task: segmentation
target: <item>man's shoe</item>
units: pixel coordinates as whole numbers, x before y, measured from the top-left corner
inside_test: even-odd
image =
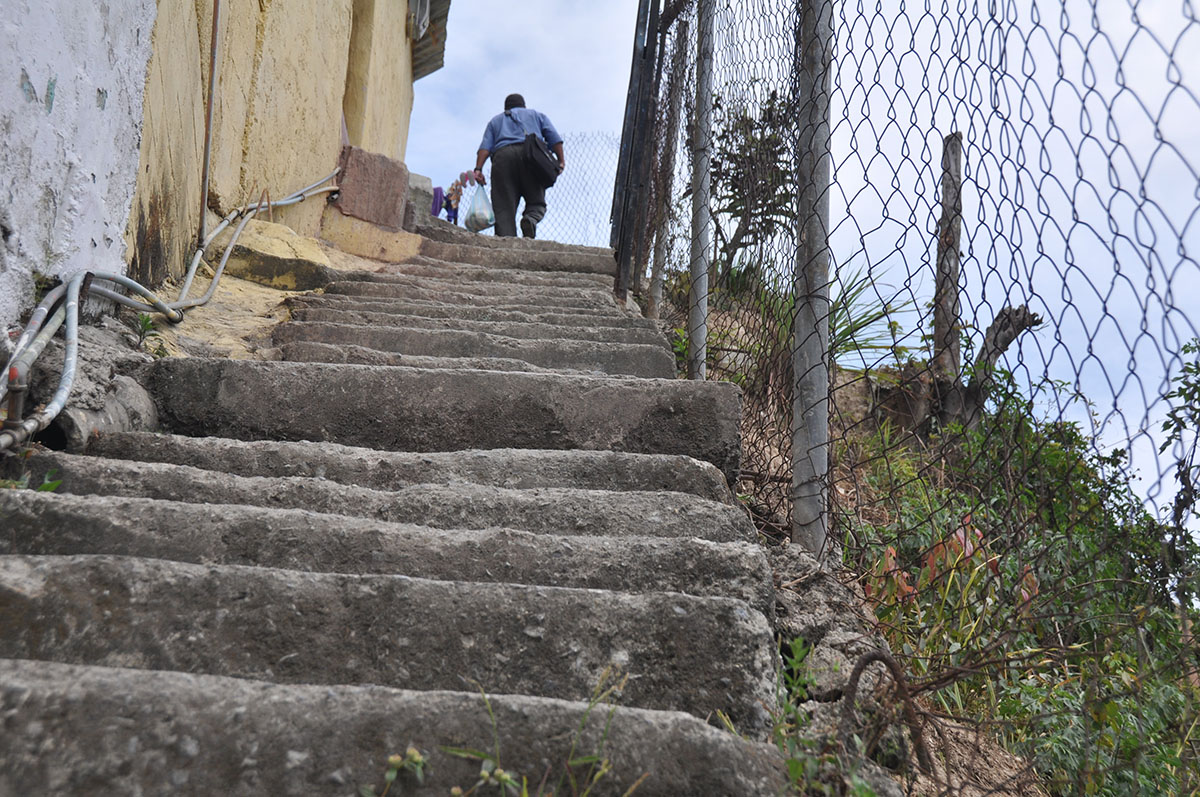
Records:
[[[522,218],[520,222],[520,228],[523,236],[530,239],[536,239],[536,222],[528,218]]]

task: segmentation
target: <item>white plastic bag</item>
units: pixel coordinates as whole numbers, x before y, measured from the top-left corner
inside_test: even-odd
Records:
[[[495,222],[495,218],[492,205],[485,189],[481,186],[477,186],[470,203],[464,222],[467,229],[473,232],[479,232],[493,226]]]

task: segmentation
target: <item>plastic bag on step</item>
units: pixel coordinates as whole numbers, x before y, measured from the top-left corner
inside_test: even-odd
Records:
[[[464,222],[467,229],[478,233],[494,225],[495,218],[492,206],[486,190],[482,186],[478,186],[473,195]]]

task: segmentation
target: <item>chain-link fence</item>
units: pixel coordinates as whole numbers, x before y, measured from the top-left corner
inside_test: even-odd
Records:
[[[896,655],[902,656],[927,713],[985,725],[1031,766],[1051,793],[1172,794],[1197,790],[1197,648],[1191,630],[1196,608],[1195,433],[1200,412],[1200,369],[1194,344],[1200,319],[1200,29],[1192,3],[1055,1],[855,3],[827,0],[643,1],[626,128],[613,243],[626,267],[618,283],[673,326],[692,375],[734,381],[744,388],[743,463],[738,489],[767,538],[818,548],[860,585]]]
[[[538,238],[573,245],[608,246],[610,233],[611,188],[615,179],[620,141],[618,134],[600,131],[563,134],[567,167],[554,186],[547,190],[547,214],[537,228]],[[461,197],[457,198],[460,221],[465,215],[476,186],[463,186]],[[485,178],[490,181],[491,165],[490,159],[485,166]],[[447,218],[444,208],[440,216]]]

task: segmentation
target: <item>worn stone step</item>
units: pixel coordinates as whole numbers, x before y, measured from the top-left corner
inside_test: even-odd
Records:
[[[493,357],[520,360],[546,368],[567,368],[650,378],[669,379],[675,374],[675,358],[665,341],[653,344],[633,344],[564,339],[557,340],[518,338],[467,330],[370,326],[300,321],[281,324],[273,329],[272,338],[274,345],[302,341],[341,345],[354,345],[410,355],[438,357]]]
[[[386,297],[367,298],[333,294],[308,294],[286,298],[284,304],[291,309],[306,307],[396,315],[469,320],[587,326],[615,326],[626,328],[656,329],[655,322],[619,311],[615,313],[608,309],[573,308],[567,313],[560,309],[518,304],[497,305],[492,307],[463,305],[435,301],[387,299]]]
[[[295,362],[405,367],[427,369],[485,370],[502,371],[520,371],[536,373],[560,373],[601,375],[597,372],[587,372],[574,369],[549,369],[520,360],[504,358],[465,357],[461,358],[420,356],[381,351],[360,346],[327,344],[312,342],[296,342],[258,351],[265,359]]]
[[[636,707],[685,711],[701,718],[723,711],[742,732],[762,738],[769,726],[768,708],[774,698],[775,654],[771,629],[764,616],[739,600],[668,593],[636,594],[561,588],[425,580],[402,576],[334,574],[107,556],[9,556],[0,557],[0,657],[229,675],[286,683],[371,684],[421,690],[461,689],[475,683],[488,692],[586,700],[605,670],[615,665],[629,676],[621,701]]]
[[[447,529],[513,528],[538,533],[596,536],[696,537],[721,542],[757,540],[753,527],[742,508],[681,493],[586,490],[567,488],[510,489],[473,484],[402,484],[390,490],[376,490],[307,477],[249,477],[180,465],[103,458],[45,451],[32,454],[21,463],[35,484],[48,477],[62,482],[59,491],[77,495],[90,494],[296,509]]]
[[[299,307],[291,311],[292,321],[337,323],[364,326],[412,328],[442,330],[446,329],[491,334],[511,338],[553,340],[573,339],[609,343],[641,344],[667,346],[665,337],[656,329],[639,326],[585,326],[577,324],[564,325],[533,322],[485,321],[368,312],[355,309],[339,309],[315,307]]]
[[[455,786],[468,791],[478,778],[480,762],[451,755],[446,748],[499,752],[499,766],[536,785],[549,770],[548,787],[566,795],[565,762],[573,756],[599,755],[612,769],[589,793],[595,797],[619,797],[636,784],[639,797],[777,796],[787,788],[782,759],[774,746],[746,741],[685,714],[508,695],[482,695],[475,691],[414,692],[371,686],[293,686],[214,676],[0,659],[0,789],[11,795],[86,794],[90,795],[183,794],[257,797],[265,792],[292,797],[347,797],[368,784],[382,791],[387,758],[415,745],[428,759],[423,785],[404,772],[391,792],[421,797],[444,796]],[[589,767],[583,764],[572,774],[585,781]]]
[[[389,452],[330,443],[251,441],[138,432],[118,432],[95,435],[88,443],[86,454],[119,459],[186,465],[244,476],[275,477],[318,477],[340,483],[376,489],[393,489],[404,484],[465,482],[514,489],[550,487],[619,491],[673,491],[731,504],[733,498],[723,477],[713,465],[682,456],[639,454],[604,451],[571,451],[500,449],[421,453]]]
[[[611,295],[598,291],[574,289],[531,288],[520,286],[513,288],[494,286],[465,286],[452,283],[437,285],[369,282],[357,281],[339,281],[327,285],[324,294],[383,299],[425,300],[459,305],[496,307],[516,304],[557,309],[558,312],[572,312],[576,309],[602,311],[616,316],[621,313]]]
[[[373,367],[345,365],[165,357],[148,366],[147,380],[164,430],[190,435],[258,439],[328,441],[394,451],[445,451],[484,448],[583,449],[686,455],[716,465],[731,483],[736,479],[740,452],[740,390],[732,384],[708,381],[621,379],[515,372]]]
[[[435,226],[425,226],[417,230],[426,240],[422,241],[419,254],[434,259],[504,269],[517,269],[527,271],[562,271],[599,274],[614,277],[616,273],[616,263],[611,249],[565,246],[554,242],[490,236],[476,236],[468,240],[456,237],[455,231],[439,229]]]
[[[383,265],[371,271],[361,272],[364,276],[356,277],[373,281],[393,282],[423,277],[458,280],[465,282],[517,284],[537,286],[574,286],[612,291],[614,282],[611,276],[598,274],[557,271],[528,271],[517,269],[504,269],[446,261],[418,255],[407,262]]]
[[[452,292],[459,295],[480,296],[515,296],[560,297],[564,299],[581,299],[584,303],[595,302],[607,305],[617,306],[611,289],[593,283],[556,285],[534,282],[509,281],[501,282],[484,282],[461,279],[454,275],[430,276],[399,275],[365,271],[347,272],[334,285],[356,285],[365,290],[387,289],[392,290],[414,287],[428,290]]]
[[[110,554],[205,564],[255,565],[296,570],[356,574],[394,574],[434,579],[584,588],[631,592],[668,592],[737,598],[766,614],[775,608],[770,569],[760,545],[744,543],[715,543],[698,539],[624,538],[541,535],[508,529],[448,530],[320,514],[297,510],[98,496],[59,495],[28,490],[4,490],[0,492],[0,511],[6,525],[0,539],[1,554],[47,555]]]

